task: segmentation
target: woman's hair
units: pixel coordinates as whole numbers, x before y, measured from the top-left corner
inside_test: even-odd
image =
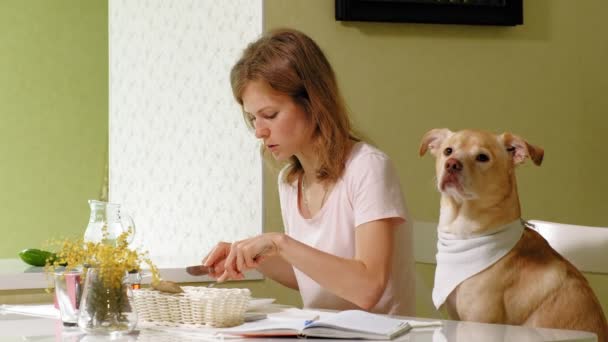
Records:
[[[313,135],[314,144],[313,148],[320,161],[319,168],[316,172],[316,178],[334,182],[342,175],[349,152],[349,140],[359,140],[353,133],[344,101],[339,91],[334,71],[319,46],[309,37],[303,33],[292,29],[278,29],[267,33],[257,40],[249,44],[238,61],[233,67],[230,75],[233,94],[238,103],[243,105],[243,92],[248,83],[254,81],[265,81],[275,90],[289,96],[303,108],[309,120],[316,125]],[[292,156],[288,162],[289,167],[285,175],[285,181],[292,182],[304,172],[302,166],[296,157]],[[252,128],[251,122],[245,117],[248,124]]]

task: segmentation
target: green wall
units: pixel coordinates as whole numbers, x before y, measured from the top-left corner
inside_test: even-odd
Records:
[[[88,221],[88,199],[98,197],[103,183],[107,146],[108,124],[108,16],[106,0],[2,0],[0,4],[0,156],[0,252],[0,258],[15,258],[21,249],[32,247],[40,248],[49,238],[82,233]]]
[[[608,179],[605,175],[608,166],[604,144],[599,139],[608,130],[608,67],[608,39],[605,15],[608,11],[608,3],[602,0],[571,1],[567,0],[541,0],[525,1],[523,27],[496,27],[387,23],[335,22],[332,0],[265,0],[265,29],[284,26],[300,29],[313,37],[325,51],[333,65],[356,125],[395,160],[412,215],[418,221],[437,221],[439,196],[435,189],[432,157],[419,158],[417,154],[420,138],[428,129],[447,126],[452,129],[479,128],[498,132],[511,131],[545,148],[545,160],[540,169],[528,163],[519,169],[518,178],[524,218],[608,227]],[[591,283],[608,313],[608,276],[588,274]],[[418,264],[418,282],[432,289],[434,266]],[[417,314],[426,316],[436,314],[426,305],[431,301],[419,290]],[[267,181],[266,200],[273,201],[267,194],[274,193],[275,181]],[[281,216],[275,206],[268,206],[266,217]]]

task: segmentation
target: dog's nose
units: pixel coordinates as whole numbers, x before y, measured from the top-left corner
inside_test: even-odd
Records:
[[[464,168],[463,167],[462,163],[458,160],[454,158],[449,158],[445,163],[445,169],[449,172],[458,172],[462,170]]]

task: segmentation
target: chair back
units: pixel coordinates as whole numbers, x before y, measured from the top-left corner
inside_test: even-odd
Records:
[[[552,247],[565,258],[578,268],[581,272],[601,273],[608,274],[608,228],[576,225],[537,220],[531,220],[527,222],[545,238]]]

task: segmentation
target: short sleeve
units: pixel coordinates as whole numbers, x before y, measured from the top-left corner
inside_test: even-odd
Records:
[[[360,156],[349,165],[350,183],[349,189],[354,212],[355,226],[376,220],[390,218],[399,218],[407,221],[405,203],[400,184],[399,179],[394,166],[390,159],[384,154],[379,152],[371,152]]]

